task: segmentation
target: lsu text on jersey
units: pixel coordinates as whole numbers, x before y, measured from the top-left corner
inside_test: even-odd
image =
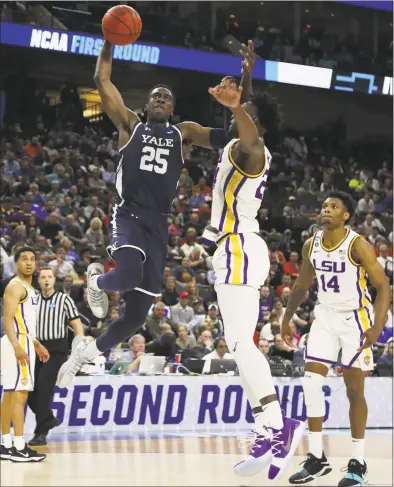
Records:
[[[357,354],[357,349],[361,345],[360,336],[373,325],[374,314],[370,296],[367,288],[366,273],[364,268],[359,263],[355,262],[352,256],[352,247],[359,235],[352,230],[348,229],[344,238],[338,245],[332,248],[326,248],[323,244],[323,231],[319,231],[313,236],[309,252],[309,258],[315,270],[318,283],[318,303],[314,309],[315,317],[308,338],[306,350],[306,362],[320,362],[328,364],[337,364],[338,352],[342,350],[341,362],[344,367],[357,367],[363,370],[373,370],[373,356],[370,347]]]
[[[23,390],[29,391],[33,390],[34,386],[35,351],[33,341],[36,336],[36,318],[38,298],[35,290],[17,277],[11,280],[21,283],[26,291],[26,296],[18,305],[14,319],[15,332],[18,340],[21,346],[27,353],[29,357],[29,362],[22,367],[16,359],[13,347],[6,334],[1,339],[1,381],[5,392]]]

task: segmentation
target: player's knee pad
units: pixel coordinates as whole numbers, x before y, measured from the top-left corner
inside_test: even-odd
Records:
[[[304,392],[304,396],[308,417],[325,417],[325,402],[324,397],[323,388],[325,377],[319,374],[312,372],[306,371],[302,380],[303,388]]]

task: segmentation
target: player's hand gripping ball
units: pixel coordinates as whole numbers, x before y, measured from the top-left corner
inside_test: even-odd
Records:
[[[102,29],[104,38],[113,44],[124,46],[135,42],[140,36],[142,28],[142,22],[140,16],[136,10],[131,7],[124,5],[117,5],[107,11],[102,20]]]

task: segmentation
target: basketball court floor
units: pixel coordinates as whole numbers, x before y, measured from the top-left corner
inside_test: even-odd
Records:
[[[40,451],[48,454],[47,459],[40,464],[18,464],[6,461],[1,462],[0,486],[183,486],[286,486],[288,477],[298,469],[298,464],[304,460],[307,449],[307,438],[305,437],[284,477],[276,482],[268,481],[266,471],[252,478],[239,478],[233,472],[233,465],[243,458],[249,449],[238,447],[239,441],[234,433],[221,434],[179,433],[160,435],[111,435],[107,434],[87,435],[57,435],[53,432],[46,447],[41,447]],[[392,430],[369,430],[366,439],[366,456],[368,467],[368,486],[386,486],[393,485],[393,469]],[[350,437],[349,431],[330,431],[324,436],[325,452],[334,470],[328,475],[311,483],[312,486],[336,486],[343,475],[340,469],[346,466],[349,459]]]

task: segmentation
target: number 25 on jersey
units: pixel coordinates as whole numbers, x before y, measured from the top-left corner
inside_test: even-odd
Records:
[[[145,171],[154,172],[160,174],[165,174],[167,170],[168,162],[165,156],[169,156],[169,150],[164,148],[156,148],[149,146],[144,146],[141,153],[146,154],[141,158],[140,165],[140,169]]]

